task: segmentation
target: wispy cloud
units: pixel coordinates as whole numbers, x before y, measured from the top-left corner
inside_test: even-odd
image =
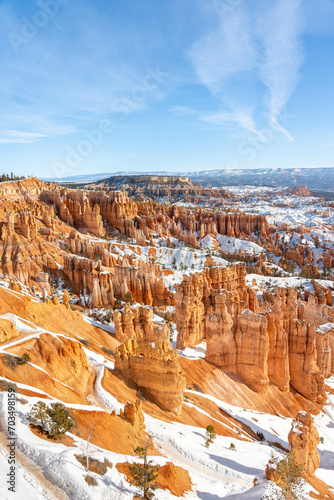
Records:
[[[32,143],[44,138],[48,137],[47,135],[39,133],[35,133],[15,130],[4,130],[0,132],[0,144],[19,143]]]
[[[213,114],[202,116],[202,121],[213,124],[218,125],[222,125],[226,123],[233,123],[255,134],[262,138],[263,138],[263,134],[257,130],[254,121],[252,117],[252,112],[249,110],[241,110],[234,112],[224,112],[224,111]]]
[[[270,125],[285,134],[288,139],[292,139],[289,132],[280,124],[279,119],[280,114],[283,108],[289,100],[299,78],[299,71],[303,59],[300,41],[300,37],[302,29],[302,23],[301,0],[279,0],[274,6],[267,11],[261,20],[259,28],[259,37],[262,43],[264,50],[263,60],[261,61],[259,66],[261,79],[268,89],[268,95],[266,98],[268,109]]]
[[[73,0],[69,2],[59,3],[58,15],[50,16],[45,26],[38,28],[33,24],[37,12],[42,10],[40,2],[27,2],[24,6],[24,16],[21,7],[7,2],[0,5],[0,16],[3,21],[0,27],[0,64],[2,76],[0,83],[0,127],[16,130],[23,129],[30,133],[45,133],[50,136],[58,135],[58,128],[65,130],[69,124],[68,133],[73,133],[71,127],[86,128],[88,122],[94,124],[104,117],[120,112],[119,100],[131,100],[126,113],[137,113],[146,109],[151,101],[161,99],[163,85],[158,81],[155,92],[147,92],[142,100],[143,81],[153,87],[151,79],[144,80],[147,76],[147,67],[154,69],[162,60],[150,59],[157,45],[155,36],[147,37],[140,23],[134,23],[132,9],[118,9],[106,2],[102,8],[89,0]],[[25,22],[30,22],[35,34],[30,39],[22,35]],[[41,123],[33,128],[28,123],[23,127],[20,117],[27,123],[32,114],[40,118]],[[150,42],[153,48],[147,47]],[[10,122],[5,121],[8,115]],[[46,130],[43,121],[47,123]]]
[[[303,26],[302,17],[301,0],[274,0],[270,2],[259,0],[255,2],[242,2],[221,14],[216,11],[217,21],[215,29],[195,42],[188,51],[188,56],[200,80],[218,100],[219,111],[203,117],[204,121],[220,124],[230,120],[251,132],[258,134],[253,110],[265,107],[270,127],[280,131],[290,140],[290,133],[281,125],[279,119],[283,108],[290,98],[298,81],[298,75],[303,60],[300,38]],[[240,112],[243,108],[246,112]]]

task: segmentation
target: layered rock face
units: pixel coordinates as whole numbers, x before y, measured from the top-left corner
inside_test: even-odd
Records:
[[[264,316],[256,314],[248,309],[243,310],[238,318],[237,328],[235,333],[236,351],[236,372],[240,374],[250,387],[259,392],[263,392],[267,389],[269,384],[268,367],[269,339],[267,331],[267,320]]]
[[[142,408],[142,401],[138,399],[135,403],[127,403],[124,407],[124,411],[120,410],[120,417],[127,421],[131,423],[134,433],[136,439],[139,440],[145,438],[145,420]]]
[[[132,301],[142,303],[146,305],[154,306],[169,305],[173,303],[173,298],[172,293],[168,291],[161,275],[161,269],[159,265],[151,265],[141,262],[138,267],[129,267],[116,265],[113,271],[114,275],[113,284],[115,292],[122,300],[125,300],[127,292],[130,292]]]
[[[129,296],[133,302],[138,302],[146,305],[155,306],[168,305],[173,303],[173,298],[172,293],[168,291],[162,278],[160,266],[149,265],[141,261],[138,263],[139,267],[129,267],[130,262],[127,260],[120,265],[117,265],[113,268],[105,269],[101,261],[81,258],[74,256],[64,255],[64,266],[62,271],[76,293],[83,293],[85,289],[91,296],[91,302],[92,307],[97,307],[110,306],[114,305],[114,297],[116,296],[123,300],[128,300]]]
[[[53,271],[57,271],[62,263],[62,252],[57,247],[55,238],[41,234],[40,221],[30,213],[26,213],[15,215],[11,212],[7,212],[7,220],[0,223],[0,264],[3,271],[23,284],[29,287],[35,286],[42,291],[46,288],[47,292],[50,292],[47,270]]]
[[[0,259],[2,270],[28,287],[35,287],[40,291],[45,291],[50,295],[52,277],[66,279],[78,294],[88,290],[93,308],[114,305],[114,295],[122,300],[130,293],[132,301],[158,307],[174,304],[173,292],[167,291],[159,264],[146,263],[139,258],[126,255],[116,259],[107,241],[95,240],[89,236],[82,236],[74,228],[83,233],[103,237],[108,232],[114,233],[116,229],[130,237],[139,245],[144,246],[151,242],[153,233],[167,238],[171,235],[198,248],[197,230],[201,238],[207,234],[240,234],[249,234],[252,230],[266,232],[267,224],[264,218],[236,213],[221,214],[199,209],[191,211],[177,205],[163,205],[152,202],[135,203],[123,192],[88,191],[67,189],[31,178],[13,183],[4,183],[1,187],[6,204],[0,203],[0,209],[5,215],[5,220],[0,222]],[[92,261],[82,261],[82,256]],[[98,259],[102,265],[93,261]]]
[[[14,324],[9,320],[2,318],[0,318],[0,343],[7,342],[19,336],[19,334]]]
[[[156,341],[154,348],[152,344],[144,345],[138,345],[136,341],[132,340],[118,346],[115,355],[115,368],[120,371],[124,378],[129,378],[142,389],[145,393],[156,401],[161,407],[177,414],[181,413],[183,401],[183,393],[186,387],[185,378],[177,360],[177,351],[172,349],[170,342]]]
[[[41,200],[54,205],[57,207],[58,214],[61,220],[83,232],[89,231],[96,236],[103,237],[106,233],[105,229],[104,229],[99,205],[96,203],[92,203],[88,196],[84,192],[62,189],[59,190],[55,189],[52,191],[45,190],[41,195]]]
[[[291,449],[294,453],[296,462],[305,467],[306,471],[309,475],[313,475],[315,471],[320,465],[320,456],[317,450],[317,446],[319,443],[319,435],[317,430],[314,425],[312,416],[306,412],[303,411],[298,413],[297,417],[292,423],[292,427],[288,437],[289,444]]]
[[[166,324],[156,323],[152,320],[154,314],[152,309],[148,307],[136,307],[131,309],[130,305],[126,304],[123,311],[115,311],[114,316],[116,339],[122,343],[132,339],[138,342],[154,342],[157,340],[163,340],[168,341],[169,337],[169,329]]]
[[[149,195],[154,198],[165,197],[173,199],[177,196],[184,196],[188,199],[196,199],[200,200],[207,197],[220,198],[231,198],[231,194],[223,189],[215,189],[203,188],[203,186],[195,184],[186,177],[172,176],[137,175],[135,176],[115,176],[99,182],[95,184],[104,189],[115,190],[121,189],[130,195],[135,196]]]
[[[91,370],[88,364],[87,357],[80,343],[76,342],[64,337],[60,340],[47,333],[43,333],[39,337],[34,343],[33,347],[29,351],[32,361],[42,366],[53,377],[67,385],[75,387],[75,389],[81,392],[85,392],[88,381],[91,375]]]
[[[305,296],[307,300],[302,300],[294,289],[276,289],[274,294],[263,293],[263,301],[258,300],[256,292],[245,284],[245,271],[243,265],[232,267],[207,269],[201,273],[190,277],[186,276],[178,288],[175,297],[176,324],[179,333],[177,345],[179,349],[196,344],[205,339],[207,344],[206,359],[225,370],[239,374],[248,386],[259,392],[265,392],[271,382],[284,391],[293,389],[312,401],[323,402],[325,390],[324,378],[333,372],[333,308],[327,305],[322,293],[318,298],[313,294]]]
[[[212,335],[214,331],[214,324],[222,325],[222,321],[218,317],[225,313],[224,320],[228,322],[227,313],[233,316],[239,313],[243,307],[246,307],[246,301],[248,297],[246,290],[245,279],[245,270],[244,266],[230,266],[225,268],[209,268],[200,273],[189,276],[185,276],[182,282],[177,288],[175,296],[175,309],[178,333],[177,348],[182,349],[186,346],[195,345],[206,337],[205,329],[208,328]],[[221,289],[225,295],[224,298],[219,298]],[[222,303],[226,303],[226,313],[224,308]],[[209,320],[206,319],[206,315],[209,315]],[[221,327],[226,330],[225,325]]]
[[[112,274],[104,272],[102,268],[101,262],[85,259],[81,259],[75,256],[70,256],[64,255],[64,263],[63,272],[72,287],[78,294],[85,290],[91,294],[91,302],[92,307],[98,307],[112,305],[114,304],[114,295],[112,279]]]
[[[268,231],[268,225],[264,216],[258,216],[245,214],[237,212],[225,213],[218,213],[207,210],[203,210],[197,207],[192,211],[178,205],[163,206],[157,203],[150,202],[138,203],[138,216],[135,220],[139,225],[139,216],[148,228],[155,231],[160,235],[166,235],[166,230],[181,241],[185,241],[195,246],[199,245],[195,234],[198,230],[201,239],[208,234],[220,234],[234,237],[238,237],[242,235],[247,236],[256,231],[260,231],[264,237]],[[139,229],[144,229],[142,225]]]

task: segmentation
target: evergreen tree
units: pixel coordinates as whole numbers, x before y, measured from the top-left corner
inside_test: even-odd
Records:
[[[31,359],[29,354],[26,352],[24,353],[23,354],[21,358],[21,364],[25,364],[29,362],[30,362]]]
[[[216,432],[214,426],[211,424],[209,424],[206,428],[206,447],[210,447],[208,446],[213,442],[216,437]]]
[[[50,435],[56,439],[60,437],[66,433],[66,432],[71,430],[74,424],[71,419],[69,410],[66,409],[63,404],[57,403],[52,403],[50,408],[48,408],[47,412],[49,417],[51,421],[50,426]]]
[[[283,459],[278,459],[275,461],[276,465],[276,469],[274,473],[274,480],[278,488],[273,485],[270,490],[261,500],[300,500],[308,498],[305,495],[302,488],[306,473],[305,466],[297,462],[293,451],[289,451]]]
[[[28,416],[28,420],[32,423],[35,424],[39,422],[42,424],[43,431],[47,431],[47,425],[50,421],[50,417],[48,413],[48,408],[46,404],[42,401],[38,401],[32,408]]]
[[[0,176],[0,182],[3,182],[11,180],[21,180],[25,178],[24,176],[16,176],[12,171],[9,177],[9,175],[4,173],[1,175]]]
[[[128,467],[131,474],[130,483],[138,487],[143,490],[144,497],[143,498],[147,500],[154,498],[154,494],[153,492],[158,486],[156,480],[160,466],[158,465],[153,465],[152,460],[147,460],[147,452],[150,446],[152,446],[152,442],[153,441],[149,440],[144,447],[138,447],[134,450],[139,458],[143,459],[143,463],[138,463],[128,464]]]

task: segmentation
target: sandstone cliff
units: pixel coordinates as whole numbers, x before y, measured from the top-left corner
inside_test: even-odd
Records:
[[[304,466],[308,475],[313,475],[315,471],[320,465],[320,457],[316,447],[319,443],[319,437],[318,432],[314,425],[312,416],[306,412],[299,412],[296,418],[292,423],[292,427],[288,437],[289,444],[291,449],[294,453],[296,462]]]
[[[126,304],[123,311],[115,311],[114,316],[116,339],[122,343],[132,339],[138,342],[154,342],[158,340],[163,340],[168,341],[170,333],[167,325],[162,323],[157,323],[152,320],[154,314],[152,309],[149,307],[136,307],[131,309],[129,304]]]
[[[256,391],[265,392],[271,382],[284,391],[294,389],[312,401],[324,401],[325,386],[324,380],[333,370],[333,335],[332,320],[334,312],[323,293],[306,295],[305,300],[297,296],[297,291],[292,289],[276,289],[274,293],[263,293],[263,301],[259,301],[254,290],[246,285],[243,265],[224,268],[211,268],[191,277],[185,276],[175,295],[175,307],[178,336],[177,345],[179,349],[196,344],[205,339],[207,344],[206,359],[224,370],[236,373],[242,377],[245,382]]]
[[[115,368],[121,373],[124,378],[129,378],[139,386],[142,390],[162,407],[177,414],[181,413],[183,401],[183,392],[186,386],[185,379],[177,360],[177,351],[172,349],[169,342],[158,341],[154,345],[138,345],[136,341],[131,340],[118,347],[115,354]]]

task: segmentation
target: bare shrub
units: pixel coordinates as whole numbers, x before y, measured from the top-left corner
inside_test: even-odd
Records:
[[[96,486],[98,485],[98,481],[92,476],[91,477],[88,473],[85,477],[84,475],[85,482],[86,481],[89,486]]]

